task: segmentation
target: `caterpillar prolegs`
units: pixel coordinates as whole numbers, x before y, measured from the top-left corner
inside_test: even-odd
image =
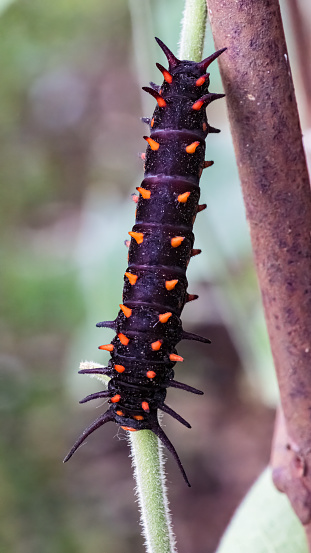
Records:
[[[69,459],[84,440],[95,430],[112,420],[126,430],[133,431],[148,429],[154,432],[173,455],[187,484],[190,485],[178,454],[158,422],[158,409],[167,413],[190,429],[190,424],[165,403],[167,388],[172,387],[198,394],[204,393],[174,379],[174,364],[182,360],[175,348],[180,340],[187,339],[210,343],[208,339],[184,331],[180,318],[185,303],[198,297],[187,293],[186,270],[191,257],[200,253],[199,249],[193,249],[194,237],[192,230],[196,215],[207,206],[198,204],[200,195],[199,182],[203,169],[213,163],[205,160],[205,138],[210,133],[220,132],[208,124],[205,108],[213,101],[225,95],[209,93],[209,75],[205,70],[225,49],[221,49],[199,63],[178,59],[158,37],[157,42],[166,56],[169,64],[168,70],[158,63],[156,65],[165,78],[161,87],[154,84],[142,88],[156,99],[157,105],[152,117],[142,119],[150,127],[150,136],[143,136],[148,144],[146,153],[142,155],[145,162],[144,178],[138,192],[136,220],[130,236],[128,267],[124,277],[123,301],[116,320],[100,322],[97,326],[113,329],[117,334],[110,344],[98,347],[111,353],[111,358],[107,367],[100,369],[83,369],[80,373],[106,374],[110,379],[107,390],[92,394],[83,399],[82,403],[98,398],[108,398],[109,409],[88,427],[78,439],[64,460]]]

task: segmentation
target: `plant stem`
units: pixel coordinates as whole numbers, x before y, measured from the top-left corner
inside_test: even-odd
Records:
[[[201,61],[203,52],[206,24],[207,12],[205,0],[186,0],[183,16],[181,34],[180,38],[179,53],[178,55],[180,59],[185,59],[195,61]]]
[[[129,432],[129,439],[131,447],[134,474],[137,486],[136,491],[140,508],[143,530],[147,553],[172,553],[176,552],[175,543],[175,538],[172,530],[171,521],[166,490],[165,479],[163,453],[163,447],[156,436],[150,430],[141,430],[143,431],[133,433]]]

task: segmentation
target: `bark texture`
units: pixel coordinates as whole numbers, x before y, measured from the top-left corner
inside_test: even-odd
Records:
[[[227,46],[228,50],[220,59],[219,64],[227,101],[231,127],[253,248],[254,257],[279,384],[287,437],[282,446],[286,455],[286,468],[281,471],[276,468],[278,488],[287,493],[296,512],[305,525],[311,520],[311,289],[311,194],[292,79],[279,7],[278,0],[207,0],[216,49]]]

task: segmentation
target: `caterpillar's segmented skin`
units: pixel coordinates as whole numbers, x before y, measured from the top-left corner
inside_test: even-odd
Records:
[[[190,485],[176,450],[158,423],[158,409],[168,413],[190,429],[190,424],[165,404],[167,387],[176,387],[199,395],[203,392],[174,380],[174,366],[177,361],[183,361],[174,348],[181,339],[199,340],[208,343],[208,339],[183,331],[180,315],[185,304],[198,296],[187,294],[186,270],[191,257],[198,254],[200,250],[193,250],[194,236],[192,230],[197,213],[206,207],[198,205],[200,195],[199,182],[202,170],[213,162],[205,162],[205,140],[208,133],[220,131],[209,126],[206,115],[206,106],[214,100],[223,97],[223,94],[212,94],[208,91],[209,77],[205,70],[226,48],[216,52],[201,62],[179,61],[161,40],[156,39],[166,56],[169,64],[168,70],[157,64],[164,77],[162,87],[150,83],[153,88],[143,87],[157,100],[157,106],[151,119],[143,119],[150,126],[150,136],[144,137],[148,143],[146,154],[141,157],[145,160],[144,178],[138,190],[136,221],[130,235],[128,267],[124,279],[123,302],[117,317],[114,321],[100,322],[97,326],[115,329],[116,335],[111,343],[100,347],[111,352],[111,358],[106,368],[79,371],[108,375],[110,379],[107,390],[87,396],[82,402],[97,398],[108,398],[109,409],[83,432],[65,459],[69,459],[88,435],[108,421],[114,421],[127,430],[151,429],[172,453],[188,485]]]

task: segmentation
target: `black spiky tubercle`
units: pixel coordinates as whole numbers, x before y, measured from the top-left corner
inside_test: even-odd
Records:
[[[189,428],[190,424],[165,404],[167,388],[174,387],[197,394],[203,392],[174,380],[174,364],[180,359],[174,346],[182,339],[187,339],[209,342],[209,340],[183,330],[180,316],[185,303],[197,297],[187,293],[186,269],[191,257],[198,254],[200,250],[193,250],[194,236],[192,230],[196,214],[207,206],[198,206],[200,194],[199,181],[203,169],[212,163],[205,161],[205,139],[208,134],[219,131],[208,125],[205,108],[210,103],[224,95],[208,93],[209,77],[205,70],[225,49],[218,51],[199,63],[178,60],[174,55],[160,40],[156,39],[166,56],[169,63],[168,70],[157,64],[164,77],[162,87],[150,83],[152,87],[143,88],[156,99],[158,104],[151,119],[143,119],[150,126],[150,136],[145,138],[148,144],[145,156],[145,173],[139,192],[135,225],[130,233],[129,264],[124,279],[123,303],[115,321],[102,322],[97,325],[115,330],[116,336],[109,345],[99,347],[111,351],[111,358],[106,368],[85,370],[79,372],[104,374],[110,377],[108,390],[87,396],[82,402],[98,398],[108,398],[109,409],[83,432],[65,459],[67,461],[89,434],[109,421],[113,421],[127,430],[152,430],[172,453],[188,485],[190,485],[176,450],[160,426],[158,420],[158,409],[170,415]]]

